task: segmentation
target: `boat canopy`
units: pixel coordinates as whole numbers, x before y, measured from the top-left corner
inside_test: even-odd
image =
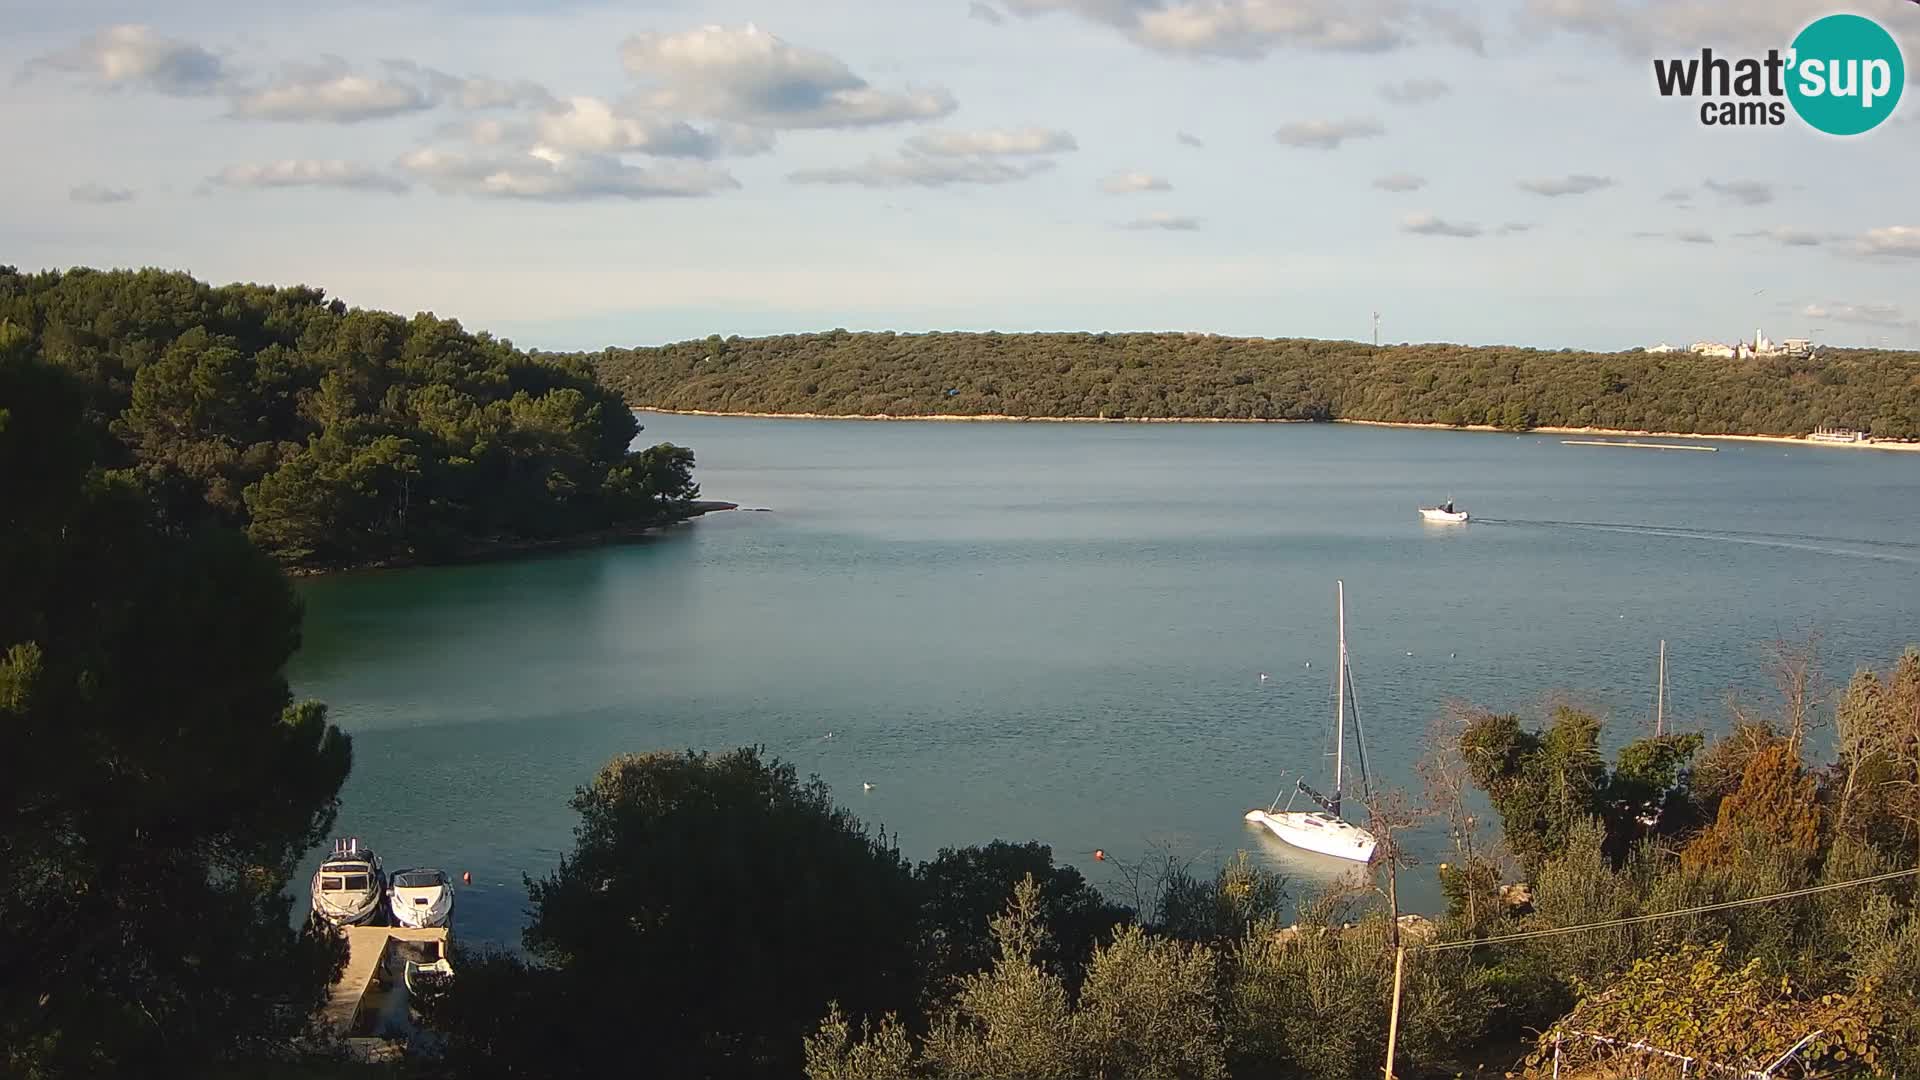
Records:
[[[436,869],[421,869],[404,871],[394,876],[391,882],[395,888],[424,888],[443,887],[449,884],[449,878],[443,871]]]

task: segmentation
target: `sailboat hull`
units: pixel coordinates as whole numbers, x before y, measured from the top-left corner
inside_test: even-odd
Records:
[[[1248,822],[1261,825],[1288,844],[1309,851],[1362,863],[1370,862],[1377,845],[1376,838],[1367,830],[1342,819],[1321,812],[1272,812],[1255,809],[1244,815]]]

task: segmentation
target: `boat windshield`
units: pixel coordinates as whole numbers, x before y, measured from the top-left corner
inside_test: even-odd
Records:
[[[442,872],[433,870],[409,871],[395,876],[393,883],[396,888],[429,888],[445,886],[447,877]]]
[[[329,877],[323,877],[321,887],[323,891],[340,891],[343,887],[342,877],[334,876]]]
[[[364,892],[370,889],[370,876],[363,874],[354,874],[344,877],[344,889],[348,891]]]

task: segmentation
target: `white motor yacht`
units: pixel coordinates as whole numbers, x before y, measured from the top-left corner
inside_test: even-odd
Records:
[[[448,875],[443,870],[427,868],[401,871],[392,875],[389,891],[389,905],[394,926],[419,928],[445,927],[451,923],[454,899],[454,887]]]
[[[382,914],[386,890],[379,857],[356,838],[334,840],[331,854],[312,877],[311,902],[314,915],[334,925],[358,925],[376,921]]]

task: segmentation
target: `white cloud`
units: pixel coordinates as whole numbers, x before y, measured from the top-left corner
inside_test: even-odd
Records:
[[[27,71],[42,69],[76,75],[102,89],[134,88],[180,97],[200,96],[221,92],[232,76],[223,59],[205,48],[187,41],[162,37],[149,26],[126,24],[113,26],[68,49],[43,56],[30,63]]]
[[[1650,56],[1655,50],[1676,48],[1696,50],[1710,43],[1717,49],[1783,47],[1803,25],[1833,10],[1828,0],[1752,0],[1737,4],[1714,0],[1654,0],[1640,3],[1623,0],[1527,0],[1520,19],[1523,27],[1535,32],[1563,32],[1597,38],[1636,58]]]
[[[1425,186],[1427,182],[1425,178],[1414,174],[1403,172],[1396,172],[1376,178],[1372,183],[1375,188],[1395,192],[1410,192]]]
[[[1740,239],[1767,239],[1787,247],[1804,247],[1819,246],[1829,238],[1822,234],[1800,229],[1784,227],[1772,227],[1764,229],[1752,230],[1736,234]]]
[[[1099,181],[1099,188],[1109,194],[1122,194],[1171,191],[1174,186],[1166,178],[1143,172],[1125,172],[1113,174]]]
[[[1707,189],[1722,197],[1724,201],[1735,204],[1748,206],[1761,205],[1772,201],[1774,197],[1774,189],[1772,185],[1760,181],[1744,180],[1734,180],[1722,182],[1709,179],[1703,183]]]
[[[545,88],[536,83],[518,80],[510,81],[481,77],[456,78],[448,96],[451,103],[464,110],[507,109],[551,104],[555,99]]]
[[[725,126],[715,131],[703,131],[683,121],[645,114],[596,98],[583,96],[570,99],[542,113],[533,121],[531,140],[535,148],[602,154],[638,153],[655,156],[709,159],[732,153],[756,153],[771,149],[772,139],[764,130]],[[482,145],[510,140],[511,132],[483,123],[470,129]]]
[[[522,153],[481,153],[425,147],[401,157],[399,168],[442,193],[537,201],[562,202],[607,198],[634,199],[704,196],[740,186],[726,171],[705,163],[673,163],[644,168],[629,165],[612,156],[592,154],[571,155],[548,149]]]
[[[1381,86],[1381,93],[1387,100],[1396,104],[1417,104],[1435,100],[1452,92],[1450,85],[1442,80],[1429,78],[1414,78]]]
[[[622,60],[629,74],[657,81],[652,104],[669,114],[696,115],[780,129],[859,127],[934,119],[953,113],[958,103],[945,88],[910,88],[892,92],[874,88],[829,53],[794,46],[750,24],[740,29],[713,26],[678,34],[645,33],[629,38],[621,47]]]
[[[1064,131],[1029,127],[1017,130],[993,130],[932,132],[912,137],[907,142],[908,148],[920,153],[939,156],[980,155],[999,156],[1020,156],[1049,154],[1076,150],[1078,145],[1073,135]]]
[[[1683,188],[1673,188],[1663,193],[1660,197],[1660,201],[1677,204],[1686,204],[1692,202],[1693,194],[1690,190]]]
[[[1201,138],[1185,131],[1176,132],[1176,141],[1183,145],[1194,148],[1204,148],[1206,144]]]
[[[1468,222],[1455,222],[1440,218],[1428,213],[1416,213],[1405,216],[1402,221],[1402,230],[1413,234],[1469,238],[1481,236],[1483,230],[1479,225]]]
[[[104,186],[97,184],[83,184],[70,188],[68,197],[74,202],[95,205],[106,205],[130,202],[136,200],[137,194],[133,189]]]
[[[1166,212],[1155,212],[1122,224],[1120,228],[1134,230],[1198,231],[1202,224],[1199,218]]]
[[[1549,197],[1584,194],[1614,186],[1615,182],[1612,178],[1587,174],[1574,174],[1563,177],[1530,179],[1518,181],[1517,186],[1526,191]]]
[[[910,187],[940,187],[958,184],[1005,184],[1026,179],[1052,168],[1054,163],[1047,159],[1013,162],[982,156],[938,156],[904,151],[892,157],[875,157],[860,165],[848,167],[799,170],[788,175],[793,183],[852,185],[879,188]]]
[[[1886,327],[1913,329],[1920,328],[1920,320],[1907,315],[1901,307],[1889,304],[1832,302],[1827,304],[1809,304],[1801,310],[1801,314],[1808,318]]]
[[[1345,140],[1376,137],[1384,134],[1384,126],[1369,117],[1341,120],[1315,120],[1294,122],[1283,125],[1274,133],[1275,140],[1284,145],[1304,148],[1336,150]]]
[[[1876,257],[1920,258],[1920,226],[1888,226],[1871,229],[1854,240],[1852,250],[1857,254]]]
[[[1716,241],[1711,234],[1700,230],[1680,230],[1673,233],[1674,238],[1682,243],[1695,244],[1712,244]]]
[[[321,187],[398,193],[407,190],[405,182],[364,164],[342,160],[289,159],[266,163],[231,165],[209,178],[209,183],[226,188],[266,188]]]
[[[1070,13],[1116,29],[1144,47],[1168,53],[1253,58],[1284,48],[1345,52],[1374,52],[1402,47],[1431,36],[1477,51],[1484,49],[1483,35],[1471,19],[1453,9],[1399,0],[1007,0],[1006,6],[1017,15],[1032,16],[1056,12]]]
[[[968,13],[969,18],[988,23],[997,26],[1005,23],[1005,17],[996,9],[978,0],[974,0],[969,6]]]
[[[1500,236],[1511,235],[1529,232],[1538,227],[1535,223],[1517,222],[1508,222],[1500,225],[1494,230],[1495,235]]]
[[[369,76],[348,70],[343,61],[331,59],[319,65],[290,67],[280,80],[268,86],[237,95],[233,103],[233,115],[248,119],[287,122],[351,123],[432,109],[437,103],[435,96],[415,82],[393,76]]]

